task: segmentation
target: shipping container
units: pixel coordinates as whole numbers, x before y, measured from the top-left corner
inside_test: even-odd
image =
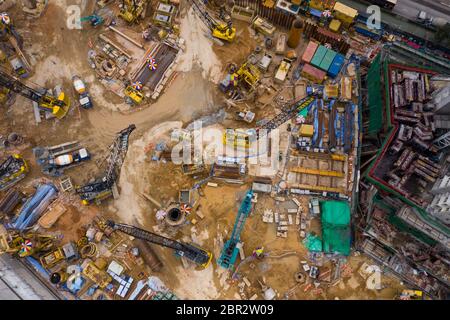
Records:
[[[327,52],[327,48],[322,45],[320,45],[317,49],[310,63],[315,66],[319,68],[320,64],[322,61]]]
[[[334,78],[338,75],[341,70],[345,60],[345,58],[343,55],[339,54],[337,54],[334,59],[331,65],[328,70],[328,75],[329,75]]]
[[[319,45],[319,44],[313,41],[310,41],[302,57],[302,61],[308,63],[310,63]]]
[[[319,68],[325,71],[328,71],[337,53],[335,51],[328,49],[326,54],[322,60],[321,64],[320,64]]]
[[[302,70],[301,75],[306,78],[316,83],[321,84],[325,78],[326,74],[324,71],[320,70],[309,64],[305,64]]]
[[[342,22],[344,26],[348,27],[354,20],[357,16],[359,12],[355,9],[345,5],[345,4],[338,2],[336,2],[334,8],[334,17]]]

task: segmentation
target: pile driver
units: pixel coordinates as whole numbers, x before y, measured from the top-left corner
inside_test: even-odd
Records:
[[[28,85],[25,84],[20,80],[14,76],[10,75],[6,72],[0,68],[0,86],[5,88],[10,91],[21,95],[26,98],[31,100],[37,103],[39,108],[42,110],[49,112],[55,116],[56,118],[61,119],[66,115],[69,110],[70,106],[70,101],[67,95],[62,91],[57,98],[50,95],[46,93],[47,90],[43,88],[38,89],[34,89]]]
[[[111,196],[112,195],[114,185],[120,174],[120,171],[127,153],[129,144],[129,135],[137,128],[133,123],[129,127],[117,133],[116,139],[110,147],[111,151],[107,160],[108,165],[104,176],[97,180],[84,186],[77,188],[76,191],[82,199],[82,203],[86,205],[90,204],[93,202],[99,202]]]
[[[209,252],[192,244],[188,244],[164,237],[137,227],[132,226],[124,224],[116,223],[114,221],[108,220],[106,224],[115,230],[118,230],[124,233],[132,236],[136,238],[144,240],[154,244],[174,249],[177,256],[184,257],[195,263],[203,268],[206,268],[212,260],[212,254]]]
[[[236,28],[233,27],[230,19],[227,23],[219,21],[210,16],[210,15],[206,10],[206,8],[202,7],[198,4],[196,0],[191,0],[193,4],[193,8],[194,10],[211,31],[213,37],[230,42],[234,41],[236,34]]]

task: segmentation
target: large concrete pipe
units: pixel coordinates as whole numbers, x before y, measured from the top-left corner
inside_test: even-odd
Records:
[[[302,21],[300,19],[296,19],[298,20],[295,20],[289,33],[287,44],[290,48],[295,49],[299,44],[301,36],[301,32],[303,25]]]

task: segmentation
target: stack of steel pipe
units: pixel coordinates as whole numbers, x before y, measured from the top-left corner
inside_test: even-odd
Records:
[[[21,193],[15,189],[10,189],[0,201],[0,215],[6,215],[8,216],[12,214],[15,207],[20,203],[21,199]]]

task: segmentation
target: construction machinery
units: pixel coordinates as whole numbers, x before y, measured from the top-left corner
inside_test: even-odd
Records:
[[[237,246],[240,241],[240,235],[243,229],[246,220],[252,209],[253,190],[249,190],[246,195],[240,206],[233,229],[230,239],[225,244],[223,248],[220,256],[217,262],[220,266],[226,269],[234,268],[233,267],[236,261],[239,250]]]
[[[69,110],[70,106],[70,101],[67,95],[62,91],[57,98],[51,95],[47,94],[47,90],[43,88],[35,89],[31,88],[30,86],[23,83],[22,81],[0,69],[0,86],[5,88],[37,103],[39,108],[44,111],[48,112],[55,116],[56,118],[61,119],[66,115]]]
[[[65,259],[65,256],[63,251],[62,248],[58,247],[53,251],[47,253],[40,257],[40,262],[43,267],[47,269],[54,267],[57,264]]]
[[[255,88],[261,77],[261,73],[259,69],[254,65],[248,62],[246,62],[236,71],[235,75],[240,83],[244,85],[245,89],[251,91]]]
[[[125,95],[129,100],[132,103],[138,105],[141,103],[144,97],[143,93],[132,85],[125,87]]]
[[[73,83],[73,85],[79,96],[79,103],[82,108],[87,109],[91,109],[93,106],[92,100],[88,91],[87,91],[85,83],[82,81],[80,77],[75,75],[72,79]]]
[[[90,21],[91,26],[95,27],[99,25],[103,24],[104,20],[101,16],[94,13],[93,15],[88,16],[80,18],[80,22]]]
[[[18,233],[9,231],[9,233],[5,231],[3,234],[4,242],[7,246],[7,252],[12,253],[16,255],[21,258],[31,256],[39,253],[46,252],[52,249],[57,241],[60,240],[58,236],[51,235],[47,235],[34,232]],[[1,249],[0,253],[2,253]]]
[[[310,107],[314,103],[316,99],[315,94],[310,95],[297,101],[289,107],[277,115],[272,119],[261,126],[257,128],[258,139],[259,138],[264,135],[269,134],[270,131],[277,128],[286,122],[293,118],[300,112],[306,108]]]
[[[41,165],[43,173],[51,176],[58,177],[62,175],[66,169],[79,165],[85,161],[89,160],[91,157],[88,151],[80,145],[78,141],[74,141],[50,147],[39,147],[33,148],[33,153],[39,165]]]
[[[154,244],[174,249],[177,256],[186,258],[205,269],[212,260],[212,254],[204,249],[201,248],[193,244],[188,244],[164,237],[137,227],[132,226],[124,224],[116,223],[112,220],[107,221],[107,225],[115,230],[118,230],[124,233],[132,236],[136,238],[144,240]]]
[[[122,0],[122,7],[119,14],[119,17],[123,18],[125,21],[131,24],[137,22],[139,19],[144,10],[147,0]]]
[[[211,31],[212,37],[229,42],[231,42],[235,39],[236,33],[236,29],[232,25],[231,20],[227,23],[214,19],[207,11],[205,7],[198,4],[196,0],[191,0],[193,4],[193,9],[202,20],[208,27]]]
[[[0,40],[7,40],[10,35],[11,35],[16,39],[18,44],[21,46],[23,41],[21,37],[16,31],[13,24],[12,20],[8,13],[4,12],[0,14]]]
[[[91,183],[76,189],[77,192],[82,200],[82,203],[86,205],[90,204],[94,202],[98,203],[114,194],[113,193],[113,189],[115,188],[115,183],[119,176],[121,168],[128,150],[129,142],[129,135],[137,128],[133,123],[129,127],[117,133],[116,138],[112,145],[110,147],[110,153],[106,161],[108,165],[104,176]]]
[[[28,171],[28,166],[25,160],[21,156],[17,154],[13,154],[6,159],[0,166],[0,191],[4,190],[12,186],[24,178],[25,178],[26,174]]]

